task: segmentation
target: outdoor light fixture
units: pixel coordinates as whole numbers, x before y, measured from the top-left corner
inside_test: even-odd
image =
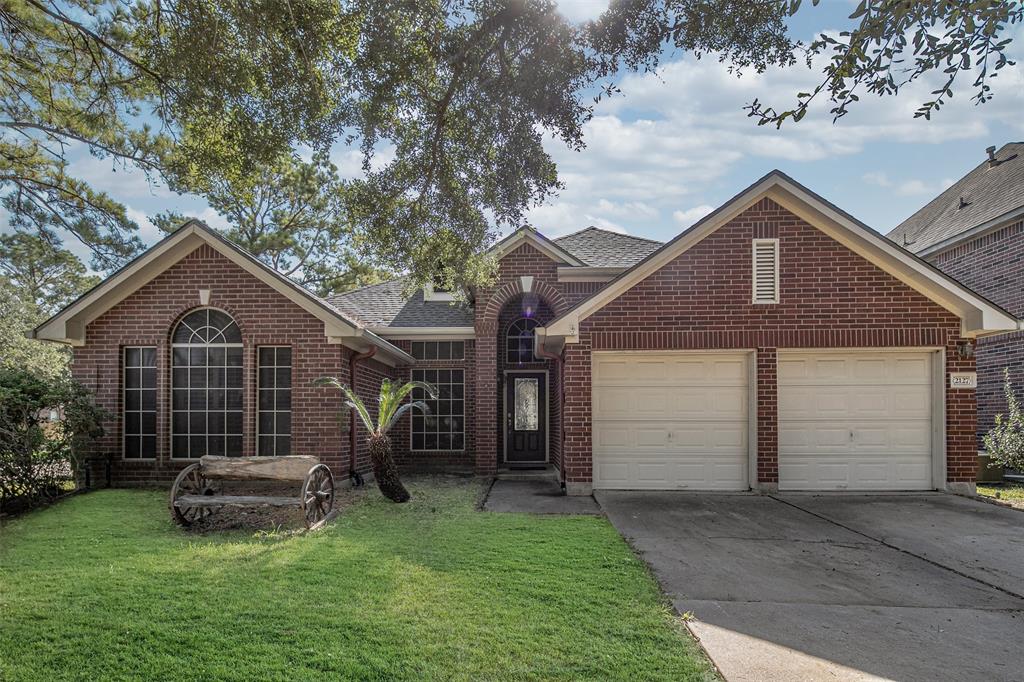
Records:
[[[970,340],[958,342],[957,349],[958,356],[963,359],[968,359],[974,356],[974,345]]]

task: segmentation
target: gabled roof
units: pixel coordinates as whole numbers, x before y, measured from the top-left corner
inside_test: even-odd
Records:
[[[377,358],[393,363],[410,363],[414,361],[411,356],[342,313],[327,302],[269,267],[198,220],[191,220],[28,333],[30,337],[80,346],[85,343],[86,326],[98,317],[202,245],[207,245],[323,322],[325,337],[358,350],[373,346],[383,352]]]
[[[528,243],[557,262],[575,266],[586,266],[584,262],[555,242],[542,235],[534,228],[528,225],[520,228],[495,244],[488,252],[498,260],[524,243]]]
[[[1024,215],[1024,142],[1008,143],[995,153],[996,164],[992,165],[987,159],[907,219],[888,234],[890,240],[918,254],[927,254],[946,248],[964,239],[971,238],[988,228],[994,228]]]
[[[405,277],[386,282],[367,286],[328,297],[328,302],[343,313],[357,320],[364,325],[381,333],[396,329],[409,330],[424,330],[434,328],[467,328],[471,330],[474,324],[473,312],[469,305],[444,301],[425,301],[422,289],[417,291],[410,297],[404,295],[408,281]]]
[[[604,287],[537,331],[538,344],[548,338],[576,342],[581,322],[686,251],[761,199],[769,198],[822,231],[837,241],[961,318],[963,335],[974,336],[1018,329],[1018,320],[1003,309],[972,291],[916,256],[903,249],[780,171],[773,170]]]
[[[574,233],[554,239],[553,242],[589,266],[596,267],[631,267],[662,246],[662,242],[606,230],[591,226]]]

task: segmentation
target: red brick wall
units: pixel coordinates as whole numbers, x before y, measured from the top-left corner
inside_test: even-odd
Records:
[[[778,427],[777,412],[778,408],[777,387],[777,348],[762,348],[756,349],[757,407],[757,481],[762,482],[778,482]]]
[[[106,435],[95,445],[94,454],[113,454],[113,482],[130,485],[167,481],[191,461],[169,458],[170,418],[170,332],[185,313],[200,307],[198,289],[211,289],[210,305],[231,313],[243,335],[244,455],[255,454],[256,405],[256,348],[261,345],[291,345],[293,352],[292,400],[292,453],[315,455],[330,466],[339,478],[348,476],[348,439],[341,420],[343,406],[339,391],[313,387],[312,382],[321,375],[334,375],[348,382],[348,349],[325,341],[323,323],[210,248],[204,245],[87,325],[85,346],[74,349],[73,375],[96,393],[97,402],[111,412],[114,418],[106,424]],[[133,345],[157,346],[157,455],[153,460],[123,460],[121,442],[121,347]],[[376,361],[363,362],[358,390],[368,396],[375,393],[381,378],[393,370]],[[365,439],[360,439],[359,451],[360,469],[368,469]],[[93,476],[102,479],[102,467],[94,467]]]
[[[581,323],[579,344],[568,346],[566,365],[566,456],[569,482],[588,483],[591,479],[590,349],[758,349],[758,375],[764,383],[774,378],[773,357],[777,348],[876,347],[946,347],[947,372],[972,370],[973,359],[960,360],[956,352],[960,323],[956,317],[766,198]],[[947,456],[950,481],[972,481],[974,473],[974,391],[947,390]],[[780,239],[780,304],[774,305],[751,304],[751,238],[775,236]],[[767,403],[759,408],[759,481],[768,484],[777,482],[775,407]],[[773,401],[774,391],[765,387],[762,398]]]
[[[929,261],[970,288],[1001,306],[1018,317],[1024,316],[1024,222],[1018,222],[942,252],[926,257]],[[993,425],[996,415],[1007,410],[1004,392],[1004,370],[1009,369],[1018,399],[1024,400],[1024,332],[979,339],[976,353],[978,378],[977,399],[978,406],[977,429],[977,446],[983,448],[982,437]]]
[[[500,317],[510,303],[513,307],[523,292],[520,277],[525,275],[534,277],[530,291],[556,315],[568,307],[566,296],[560,290],[557,280],[557,263],[530,245],[524,244],[505,255],[499,262],[496,281],[493,286],[477,292],[474,308],[475,312],[477,405],[476,469],[479,474],[490,475],[497,469],[503,447],[501,425],[500,369],[497,357],[504,352],[504,328]],[[554,458],[557,453],[559,438],[556,421],[548,430]],[[549,380],[549,404],[554,406],[557,398],[557,380]],[[549,370],[549,378],[554,377],[553,362]]]
[[[555,315],[551,306],[545,301],[531,294],[520,294],[509,299],[502,308],[498,317],[497,334],[497,368],[500,394],[497,399],[496,410],[496,420],[499,430],[497,437],[500,463],[504,446],[504,435],[503,422],[505,418],[504,389],[504,371],[509,370],[528,370],[547,371],[548,426],[546,431],[548,442],[548,452],[551,462],[557,465],[560,453],[559,422],[560,416],[558,394],[557,372],[554,361],[546,360],[511,364],[507,362],[507,347],[506,338],[510,325],[529,313],[542,326],[554,319]]]

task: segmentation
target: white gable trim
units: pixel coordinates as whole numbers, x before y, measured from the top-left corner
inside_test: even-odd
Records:
[[[31,338],[81,346],[85,344],[87,325],[201,246],[208,246],[324,323],[324,333],[328,340],[361,351],[373,346],[384,352],[378,358],[389,364],[405,364],[414,361],[411,356],[370,331],[347,319],[327,304],[238,248],[197,221],[190,221],[29,333]],[[197,290],[204,288],[202,282],[196,282]]]
[[[375,333],[389,340],[409,339],[424,340],[462,340],[475,338],[475,327],[399,327],[375,326],[369,328]]]
[[[563,337],[567,343],[578,342],[579,323],[673,260],[763,198],[770,198],[855,252],[962,319],[962,335],[972,337],[1019,329],[1017,319],[841,211],[780,172],[773,171],[617,278],[590,298],[585,300],[537,332],[539,337]]]
[[[576,266],[584,266],[584,263],[529,226],[524,226],[496,244],[490,250],[490,254],[497,259],[500,259],[524,243],[528,243],[535,248],[543,253],[556,262]]]

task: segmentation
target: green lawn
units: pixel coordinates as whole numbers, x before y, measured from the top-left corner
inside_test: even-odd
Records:
[[[169,521],[163,492],[114,490],[78,496],[0,527],[0,679],[288,679],[316,678],[369,679],[714,679],[716,675],[678,619],[671,615],[650,576],[606,520],[593,517],[539,517],[475,512],[478,483],[443,478],[409,481],[414,500],[404,505],[391,504],[371,489],[327,529],[308,535],[231,532],[204,535],[184,533]]]
[[[1005,482],[1001,484],[977,484],[977,494],[993,498],[997,497],[997,492],[999,499],[1015,506],[1024,506],[1024,484]]]

